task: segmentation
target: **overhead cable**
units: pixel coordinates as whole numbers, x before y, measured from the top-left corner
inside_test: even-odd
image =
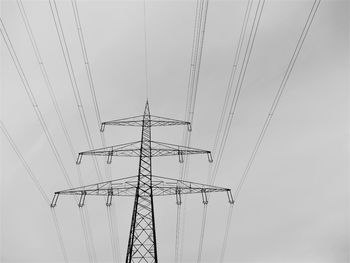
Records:
[[[255,145],[249,160],[243,174],[241,178],[238,186],[234,194],[234,199],[237,199],[240,191],[249,171],[255,159],[255,157],[259,149],[267,129],[269,125],[273,115],[276,109],[283,92],[285,90],[286,84],[294,67],[294,65],[299,54],[312,22],[313,20],[321,0],[315,0],[301,34],[298,40],[297,45],[294,51],[283,78],[275,97],[268,114]]]
[[[58,117],[60,125],[64,133],[66,141],[69,147],[74,162],[76,157],[76,152],[73,145],[72,141],[65,123],[52,86],[49,78],[47,72],[46,67],[43,61],[35,38],[27,15],[25,9],[21,0],[17,0],[17,4],[27,33],[29,37],[33,50],[39,66],[47,89],[48,89],[52,103],[53,103],[55,111]],[[91,229],[85,229],[86,225],[85,221],[90,219],[81,213],[80,213],[82,225],[84,229],[83,230],[85,237],[85,241],[90,240],[86,245],[88,254],[90,254],[90,250],[95,251],[93,240],[91,234]],[[81,171],[79,166],[76,166],[79,182],[82,186],[84,184],[83,181]],[[90,256],[90,262],[93,260]],[[88,244],[91,243],[91,245]]]
[[[254,1],[250,0],[247,3],[244,17],[237,46],[235,51],[234,60],[232,67],[228,85],[225,96],[222,111],[220,117],[219,123],[216,134],[213,147],[212,150],[213,155],[215,156],[223,125],[225,115],[227,111],[229,100],[230,99],[234,84],[233,82],[235,78],[240,57],[244,40],[245,39],[246,31],[250,15],[251,9],[253,2]],[[208,181],[209,183],[209,179],[208,177]],[[209,164],[212,165],[212,163]]]
[[[148,101],[150,97],[149,74],[148,67],[148,56],[147,43],[147,39],[146,28],[147,30],[146,21],[146,0],[143,0],[143,12],[144,30],[144,47],[145,65],[145,72],[146,90],[146,97]]]
[[[74,71],[70,57],[69,51],[62,26],[60,17],[55,0],[49,0],[50,8],[59,40],[66,67],[69,77],[74,96],[82,124],[89,148],[90,150],[94,149],[94,145],[92,140],[91,135],[83,105],[81,98]],[[93,161],[97,175],[99,181],[102,181],[101,171],[100,170],[99,165],[95,156],[92,156]]]
[[[223,262],[226,249],[227,245],[228,237],[228,235],[230,228],[232,220],[233,206],[233,204],[230,204],[227,218],[225,226],[224,236],[223,243],[220,254],[220,258],[219,262],[221,263]]]
[[[100,112],[96,95],[95,87],[91,71],[90,64],[88,57],[87,50],[84,37],[82,28],[78,9],[77,2],[76,0],[71,0],[75,21],[79,38],[80,45],[84,61],[86,71],[89,84],[90,92],[92,97],[94,108],[96,118],[97,122],[97,127],[100,127],[101,123],[102,123],[101,116]],[[100,132],[101,139],[102,143],[102,147],[105,147],[106,144],[105,141],[104,133]],[[107,179],[111,181],[111,178]]]
[[[0,119],[0,127],[7,140],[21,162],[34,185],[39,192],[47,206],[48,208],[50,204],[50,200],[47,195],[36,176],[35,176],[30,167],[19,150],[17,146],[8,132],[3,122]],[[56,231],[63,258],[66,263],[68,262],[68,259],[66,251],[63,240],[62,234],[58,223],[57,216],[54,210],[55,209],[50,209],[52,218]]]
[[[188,85],[187,98],[185,114],[185,120],[191,122],[193,128],[193,118],[195,110],[196,98],[197,94],[199,77],[202,54],[204,39],[207,16],[208,6],[209,0],[198,0],[196,8],[196,14],[192,49],[190,71]],[[179,217],[176,219],[181,221],[181,210],[183,211],[182,216],[182,224],[178,221],[176,225],[181,228],[176,229],[177,234],[176,235],[177,238],[175,242],[175,258],[181,262],[182,261],[184,237],[186,204],[186,197],[183,200],[183,207],[177,206]],[[189,166],[189,160],[186,156],[180,170],[179,180],[186,180]],[[183,135],[183,144],[189,147],[191,139],[191,134],[184,130]]]
[[[202,219],[200,235],[199,244],[197,259],[197,263],[199,263],[201,262],[203,246],[205,230],[206,225],[207,213],[207,207],[206,203],[203,207]]]
[[[96,95],[95,88],[90,66],[85,40],[79,14],[79,12],[76,0],[71,0],[72,7],[74,15],[74,18],[79,38],[80,46],[82,53],[86,72],[89,84],[91,96],[93,101],[95,114],[97,123],[97,127],[99,128],[102,122],[101,120],[101,116]],[[116,251],[120,251],[116,246],[115,240],[119,237],[114,235],[113,224],[112,226],[109,222],[108,226],[109,226],[112,250],[112,254],[115,262],[117,262],[117,256]],[[112,180],[110,169],[110,165],[105,164],[106,173],[106,177],[108,180]],[[113,216],[112,210],[106,207],[107,211],[107,216],[109,221],[114,221]],[[106,141],[104,133],[100,132],[101,141],[102,143],[102,147],[106,147]]]
[[[286,84],[293,69],[297,58],[299,54],[309,30],[311,25],[313,21],[321,0],[315,0],[311,9],[309,13],[308,17],[293,53],[284,75],[271,107],[263,126],[257,140],[248,162],[239,182],[238,186],[235,191],[234,196],[234,200],[237,199],[243,185],[245,181],[249,171],[254,161],[268,127],[284,90],[285,90]],[[223,262],[226,248],[227,238],[225,236],[222,248],[220,258],[220,262]],[[227,221],[226,229],[225,231],[229,234],[230,227],[231,223],[231,219]],[[230,218],[230,212],[229,215]]]
[[[222,136],[220,142],[218,152],[216,156],[216,159],[213,170],[211,174],[209,179],[211,184],[215,181],[221,160],[226,144],[229,133],[239,97],[247,69],[254,44],[256,36],[264,6],[266,0],[259,0],[257,6],[248,39],[247,47],[245,51],[241,67],[236,84],[232,100],[231,101],[230,107],[225,125]]]
[[[192,91],[193,91],[191,83],[193,73],[195,69],[195,61],[194,57],[196,56],[196,41],[198,37],[197,30],[200,17],[199,11],[201,10],[200,6],[202,2],[199,0],[197,0],[196,4],[195,21],[194,26],[193,39],[191,57],[190,71],[188,83],[187,98],[185,112],[185,121],[188,117],[188,110],[190,106],[190,102],[192,101],[191,96]],[[177,207],[177,217],[175,235],[175,254],[174,263],[178,263],[179,259],[180,239],[182,236],[180,233],[180,229],[182,229],[181,224],[181,215],[182,207],[180,203]],[[186,136],[187,136],[188,129],[183,129],[183,137],[182,141],[183,145],[187,144],[186,140],[187,140]],[[179,179],[181,179],[183,174],[184,165],[183,163],[180,167]],[[185,207],[186,200],[184,200],[184,205]],[[183,224],[184,226],[184,221]]]
[[[232,121],[232,119],[236,106],[247,68],[257,32],[264,6],[265,0],[259,0],[256,9],[253,21],[250,32],[248,41],[243,60],[236,87],[232,101],[228,118],[225,127],[219,149],[219,153],[215,162],[213,174],[211,176],[211,166],[209,166],[208,184],[214,184],[214,183],[223,152],[229,132]],[[242,28],[241,35],[238,46],[238,56],[236,52],[236,54],[233,69],[235,71],[235,66],[238,62],[239,55],[241,48],[242,43],[249,17],[252,2],[248,2],[246,10],[246,14],[244,20]],[[205,230],[205,224],[204,229],[201,233],[198,254],[198,258],[200,261],[201,256]],[[203,210],[203,219],[205,222],[207,215],[207,210]],[[232,86],[233,79],[235,72],[231,72],[232,79],[230,77],[231,84]],[[227,91],[227,95],[229,95],[231,91]],[[224,110],[226,111],[226,107],[224,104]],[[220,133],[220,125],[218,131]],[[229,83],[229,90],[231,89]],[[224,113],[222,111],[222,116]]]
[[[29,99],[31,104],[38,119],[46,137],[53,153],[63,175],[69,187],[73,187],[67,171],[64,165],[61,157],[57,149],[43,117],[39,107],[33,94],[30,86],[17,56],[14,50],[13,46],[7,33],[5,27],[1,18],[0,19],[0,26],[1,24],[0,30],[3,38],[12,60],[20,77],[21,81]]]

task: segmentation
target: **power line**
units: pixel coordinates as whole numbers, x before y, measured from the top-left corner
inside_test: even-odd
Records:
[[[114,262],[118,262],[116,258],[117,258],[116,249],[115,251],[116,245],[115,247],[114,233],[112,223],[111,214],[109,209],[107,206],[107,211],[106,209],[108,220],[108,224],[110,231],[111,232],[110,237],[112,248],[112,254],[113,260]]]
[[[116,262],[121,262],[120,255],[119,241],[118,234],[117,225],[113,223],[115,221],[112,216],[116,214],[116,212],[114,209],[114,204],[113,206],[112,202],[110,206],[106,206],[106,210],[107,214],[110,237],[112,252],[113,261]],[[111,165],[107,165],[107,173],[111,175]],[[106,198],[106,202],[107,204],[107,200]]]
[[[89,84],[90,92],[92,97],[97,123],[97,125],[99,128],[102,122],[100,112],[96,95],[95,87],[91,71],[90,64],[88,57],[87,50],[84,37],[82,28],[78,9],[77,2],[76,0],[71,0],[71,2],[73,10],[75,22],[77,29],[81,49],[84,61],[86,71]],[[105,140],[104,133],[101,132],[100,134],[103,147],[105,147]]]
[[[214,158],[215,156],[216,150],[220,137],[224,120],[225,114],[227,111],[229,100],[231,96],[232,91],[233,87],[233,82],[235,78],[237,70],[238,64],[239,59],[241,54],[243,44],[250,15],[251,9],[253,2],[254,1],[250,0],[247,3],[245,10],[245,13],[242,26],[241,29],[237,47],[235,51],[234,60],[232,67],[228,85],[225,96],[224,103],[220,117],[219,123],[214,141],[213,152]],[[210,171],[209,173],[209,177],[211,175]],[[212,166],[212,163],[210,163],[210,166]],[[208,181],[209,183],[209,179],[208,177]]]
[[[192,48],[193,53],[191,56],[191,62],[189,82],[188,86],[189,86],[188,90],[186,107],[185,120],[191,123],[193,127],[193,119],[195,110],[196,98],[197,94],[199,77],[201,62],[204,39],[206,22],[207,16],[208,6],[209,0],[200,0],[197,21],[195,24],[196,29],[195,30],[194,41],[193,39],[194,48]],[[181,180],[185,180],[187,176],[188,166],[188,162],[186,156],[184,162],[182,166],[180,177]],[[191,133],[187,132],[187,129],[184,129],[183,143],[187,146],[191,145],[190,144],[191,138]]]
[[[77,84],[72,63],[70,58],[69,51],[65,38],[62,26],[60,17],[55,0],[49,0],[50,7],[55,26],[64,59],[66,67],[69,77],[74,96],[78,110],[79,114],[83,127],[86,139],[90,149],[94,148],[93,142],[91,138],[90,130],[87,122],[86,115],[84,110],[82,101],[80,95],[79,89]],[[92,156],[95,168],[99,181],[102,181],[101,173],[98,162],[94,156]]]
[[[200,0],[197,1],[195,22],[192,49],[190,70],[188,86],[187,99],[186,105],[185,120],[189,121],[193,126],[193,119],[195,108],[199,77],[202,54],[204,39],[208,7],[209,0]],[[177,212],[179,215],[177,218],[177,223],[175,247],[175,259],[182,261],[184,237],[186,204],[186,196],[183,201],[183,208],[179,204],[177,207]],[[185,157],[183,165],[181,166],[180,175],[180,180],[186,179],[188,171],[189,165],[189,161],[187,157]],[[191,135],[184,130],[183,137],[183,144],[189,147],[191,139]],[[182,224],[180,223],[181,219],[181,208],[183,211],[182,220]],[[180,249],[180,256],[178,256],[179,252]]]
[[[208,184],[214,183],[218,169],[229,132],[232,121],[233,114],[234,114],[237,103],[249,61],[257,31],[258,27],[260,23],[261,15],[263,11],[265,0],[259,0],[255,13],[246,49],[243,60],[242,65],[234,94],[231,104],[229,115],[225,127],[222,139],[219,148],[219,152],[214,168],[213,176],[210,179],[211,166],[209,166]],[[245,16],[242,29],[244,34],[241,33],[242,39],[240,39],[238,52],[239,52],[234,61],[233,70],[235,70],[235,66],[238,61],[238,58],[243,40],[243,37],[245,33],[245,29],[248,21],[251,5],[252,4],[248,2]],[[198,262],[200,262],[204,238],[206,217],[207,217],[207,209],[203,210],[202,229],[200,236],[200,241],[198,253]],[[235,73],[234,71],[232,75],[231,73],[232,78],[230,78],[231,84]],[[221,127],[219,126],[218,132],[220,132]],[[224,111],[226,111],[225,107],[228,105],[224,105]],[[229,89],[231,89],[229,84]],[[229,91],[227,94],[231,93]],[[224,113],[223,111],[221,117]]]
[[[95,87],[92,75],[89,61],[84,37],[80,19],[78,8],[76,0],[71,0],[72,7],[74,15],[74,18],[77,29],[81,49],[84,61],[87,76],[89,83],[90,91],[93,101],[96,119],[98,128],[99,128],[102,122],[101,120],[101,116],[96,96]],[[112,255],[115,263],[117,261],[118,254],[119,252],[119,248],[117,244],[119,244],[118,236],[114,235],[113,219],[113,215],[112,210],[107,207],[107,215],[109,222],[108,227],[109,225],[109,230],[111,242],[112,250]],[[110,170],[110,166],[105,164],[106,174],[106,178],[112,180],[111,172]],[[102,143],[102,147],[106,147],[106,141],[104,133],[100,132],[101,141]]]
[[[224,236],[223,243],[220,254],[220,258],[219,262],[221,263],[223,262],[226,249],[227,245],[228,235],[230,228],[232,220],[231,221],[232,217],[233,209],[233,204],[230,204],[229,208],[228,215],[225,226]]]
[[[89,258],[89,262],[93,262],[93,256],[90,249],[89,250],[89,245],[90,241],[88,237],[87,228],[83,211],[79,209],[80,216],[82,220],[81,219],[82,226],[83,224],[83,229],[85,242],[87,249],[88,256]]]
[[[185,113],[185,121],[188,117],[188,111],[189,105],[192,100],[191,98],[192,90],[193,90],[191,85],[190,85],[192,78],[193,71],[195,70],[195,66],[194,59],[196,47],[196,39],[198,38],[197,33],[198,21],[200,16],[199,14],[200,4],[200,0],[197,0],[196,6],[195,19],[193,35],[193,41],[192,45],[191,58],[190,71],[188,83],[187,97]],[[177,204],[177,215],[175,235],[175,255],[174,262],[177,263],[179,259],[180,239],[181,238],[183,233],[182,232],[180,236],[180,229],[183,229],[184,225],[184,221],[183,223],[183,227],[181,227],[181,213],[182,207],[180,202],[178,206]],[[183,144],[187,144],[186,139],[187,133],[187,129],[183,129],[183,138],[182,140]],[[180,172],[179,177],[181,180],[184,167],[183,168],[183,164],[180,169]],[[185,199],[184,202],[184,206],[186,202],[186,200]]]
[[[31,88],[17,56],[14,50],[13,46],[3,23],[2,19],[0,17],[1,26],[0,30],[12,60],[20,77],[21,81],[29,99],[33,108],[42,128],[57,162],[65,179],[67,183],[71,188],[72,185],[67,170],[66,170],[61,157],[57,149],[43,117],[39,107],[32,92]]]
[[[67,256],[67,254],[65,248],[64,243],[58,221],[58,218],[56,214],[55,209],[50,209],[56,230],[59,237],[59,242],[64,259],[65,262],[69,262]]]
[[[56,147],[51,134],[48,129],[47,125],[37,104],[35,98],[29,85],[28,81],[17,56],[15,52],[12,44],[7,33],[7,32],[1,19],[1,32],[6,45],[19,75],[28,96],[31,102],[33,108],[39,121],[41,126],[48,141],[52,151],[59,166],[63,175],[64,175],[66,182],[72,188],[72,184],[69,177],[64,165],[61,157]],[[35,54],[40,57],[40,52]],[[41,68],[45,70],[42,66]],[[40,64],[43,65],[43,63]]]
[[[273,115],[276,109],[287,82],[292,71],[297,58],[299,54],[312,22],[313,20],[321,0],[315,0],[313,5],[298,41],[295,49],[279,88],[270,109],[259,136],[252,153],[245,170],[241,178],[238,186],[234,194],[234,200],[238,197],[240,191],[248,173],[254,161],[256,154],[258,151],[267,129],[269,125]]]
[[[200,235],[199,246],[198,250],[197,263],[200,263],[201,261],[203,245],[205,230],[206,225],[207,211],[207,205],[206,203],[203,207],[202,219]]]
[[[8,132],[3,122],[0,119],[0,126],[2,131],[9,143],[12,148],[21,162],[31,179],[31,180],[41,195],[44,201],[48,206],[49,208],[50,202],[50,201],[48,197],[36,176],[35,176],[30,167],[19,150],[17,146]],[[63,241],[63,239],[61,231],[57,220],[57,216],[54,211],[53,209],[50,209],[53,222],[54,223],[58,239],[61,250],[62,255],[64,259],[64,262],[68,263],[68,259],[65,247]]]
[[[83,207],[81,207],[81,209],[83,212],[83,217],[85,221],[87,227],[88,233],[87,239],[90,244],[90,245],[92,248],[91,252],[92,256],[92,258],[95,262],[99,261],[97,259],[96,253],[96,250],[94,244],[92,233],[91,228],[92,230],[90,223],[90,217],[88,211],[88,209],[86,209]]]
[[[27,33],[30,39],[32,47],[34,52],[42,74],[47,89],[48,89],[52,103],[53,103],[55,111],[58,117],[60,125],[63,131],[73,159],[74,161],[76,157],[76,152],[73,145],[67,128],[56,98],[55,93],[52,86],[49,78],[47,72],[45,65],[43,61],[35,38],[27,15],[25,9],[21,0],[17,0],[17,4]],[[87,217],[83,217],[83,213],[80,213],[82,226],[83,226],[83,231],[85,240],[88,241],[89,239],[88,235],[91,235],[91,229],[86,229],[85,221],[90,219]],[[91,236],[91,240],[90,240],[92,248],[90,249],[89,242],[86,243],[87,249],[88,254],[90,255],[90,250],[95,251],[94,243]],[[82,175],[79,166],[75,166],[78,174],[78,178],[81,185],[83,182]],[[90,257],[90,262],[92,262],[92,258]]]
[[[146,0],[143,0],[143,9],[144,27],[144,46],[145,64],[145,71],[146,89],[146,98],[149,99],[150,95],[149,79],[148,70],[148,58],[147,43],[147,39],[146,28],[147,30],[146,23]]]
[[[237,104],[245,76],[247,68],[255,41],[256,35],[259,25],[265,2],[265,0],[259,0],[255,13],[251,29],[249,35],[247,46],[243,59],[242,65],[239,74],[235,89],[231,103],[230,108],[223,132],[222,139],[221,139],[218,152],[210,180],[210,182],[214,182],[216,178],[219,167],[229,133]]]
[[[3,122],[0,119],[0,126],[3,133],[10,144],[12,148],[20,160],[22,164],[26,170],[32,181],[40,193],[45,202],[49,205],[50,204],[50,200],[44,190],[39,181],[33,173],[27,162],[25,160],[8,132]]]
[[[255,145],[249,160],[244,171],[242,175],[238,186],[234,194],[234,199],[237,199],[243,185],[245,181],[249,171],[254,161],[268,127],[284,90],[286,86],[286,84],[293,69],[297,58],[299,54],[309,30],[321,1],[322,0],[315,0],[308,16],[308,17],[293,53],[285,73],[270,109],[261,131]],[[226,247],[227,239],[226,233],[221,251],[220,262],[223,262]],[[231,221],[231,217],[232,211],[229,212],[229,213],[225,231],[228,235],[230,229]],[[230,209],[232,210],[232,205]]]

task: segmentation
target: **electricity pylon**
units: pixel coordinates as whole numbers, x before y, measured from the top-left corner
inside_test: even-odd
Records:
[[[156,176],[152,174],[152,157],[179,155],[179,162],[183,162],[183,156],[190,154],[207,154],[209,162],[213,161],[210,151],[153,141],[151,139],[151,126],[187,125],[189,131],[191,131],[191,124],[188,122],[150,115],[149,105],[147,100],[143,115],[105,122],[101,124],[101,132],[104,131],[105,125],[136,126],[142,127],[142,132],[140,141],[118,145],[82,152],[78,154],[77,164],[80,164],[83,155],[94,155],[107,156],[107,163],[110,164],[113,156],[118,156],[139,157],[139,166],[138,175],[79,187],[55,192],[51,205],[52,208],[56,206],[59,195],[80,195],[78,206],[83,207],[87,195],[106,197],[106,205],[110,207],[112,200],[112,196],[135,196],[126,258],[126,263],[137,262],[158,262],[156,236],[153,196],[176,195],[176,204],[181,205],[181,194],[187,194],[198,193],[202,195],[202,199],[204,204],[208,203],[207,193],[216,192],[226,192],[230,203],[234,202],[233,200],[230,189],[197,183]]]

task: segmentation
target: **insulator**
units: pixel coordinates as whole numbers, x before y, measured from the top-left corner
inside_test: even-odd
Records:
[[[49,205],[53,208],[56,206],[59,194],[60,193],[55,193],[53,198],[52,201],[51,205]]]
[[[105,128],[105,123],[102,123],[101,125],[100,132],[104,132]]]
[[[112,160],[113,152],[109,152],[111,153],[108,153],[107,162],[107,164],[111,164]]]
[[[176,189],[176,203],[177,205],[181,205],[182,203],[180,190],[178,189]]]
[[[84,206],[86,194],[86,191],[82,191],[81,194],[80,199],[78,204],[78,208],[79,206],[80,208]]]
[[[188,123],[187,126],[188,131],[191,132],[192,130],[192,128],[191,123]]]
[[[227,190],[228,199],[229,203],[233,205],[235,201],[233,198],[231,191],[232,190]]]
[[[76,164],[79,165],[81,164],[82,157],[82,153],[81,155],[79,152],[78,157],[76,161]]]
[[[108,191],[107,200],[106,201],[106,205],[107,207],[111,206],[112,202],[113,190],[111,189],[109,190]]]
[[[178,150],[179,162],[182,163],[184,162],[184,158],[182,153],[183,152],[179,151]]]
[[[207,205],[208,204],[208,200],[206,192],[203,188],[201,192],[202,196],[202,201],[204,205]]]
[[[207,153],[208,159],[208,160],[211,164],[213,161],[213,160],[211,152],[209,152]]]

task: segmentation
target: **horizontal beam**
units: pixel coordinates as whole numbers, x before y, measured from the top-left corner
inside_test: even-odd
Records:
[[[55,192],[52,204],[53,208],[56,204],[59,195],[77,195],[81,196],[83,206],[86,196],[107,196],[107,205],[111,205],[112,196],[134,196],[137,188],[138,176],[129,177],[115,180],[113,180],[79,187]],[[178,204],[182,194],[200,194],[205,197],[204,202],[208,202],[206,195],[210,193],[219,192],[226,192],[230,203],[234,203],[230,189],[221,187],[192,182],[157,176],[152,176],[152,186],[153,196],[167,196],[172,195],[176,196],[177,202]]]
[[[106,125],[127,126],[131,126],[142,127],[143,125],[148,126],[154,127],[159,126],[168,126],[183,125],[187,125],[188,131],[192,131],[191,124],[190,122],[173,119],[152,115],[150,115],[150,119],[149,120],[145,120],[143,119],[143,115],[137,115],[139,116],[135,116],[116,120],[108,121],[102,123],[100,131],[103,132],[104,130]]]
[[[113,156],[126,157],[139,157],[141,153],[140,149],[141,145],[141,141],[136,141],[138,142],[134,142],[106,147],[83,152],[79,153],[76,163],[81,164],[82,156],[86,155],[107,156],[107,163],[110,164]],[[177,155],[179,156],[179,161],[183,163],[183,155],[196,154],[207,154],[208,159],[209,163],[213,161],[212,156],[210,151],[178,145],[160,142],[155,141],[151,141],[151,152],[150,157],[174,156]]]

